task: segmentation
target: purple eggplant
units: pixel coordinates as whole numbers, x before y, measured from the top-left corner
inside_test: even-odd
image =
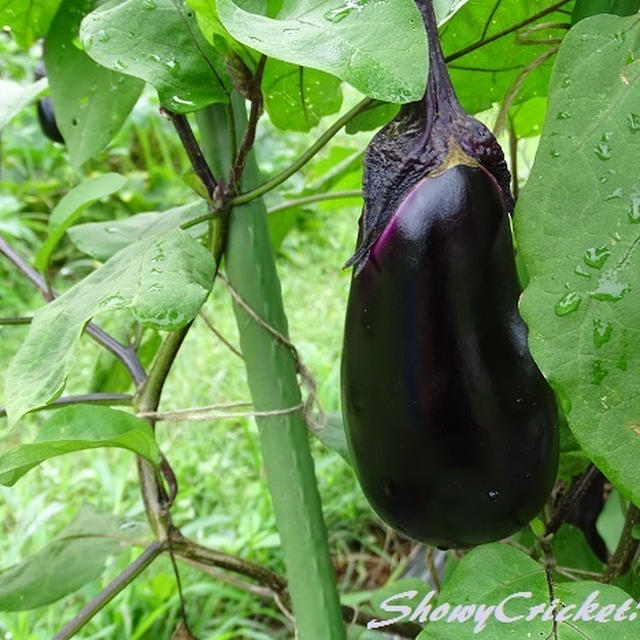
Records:
[[[346,317],[342,363],[342,402],[346,433],[357,477],[371,505],[383,520],[412,539],[443,547],[467,547],[503,538],[526,526],[542,508],[553,486],[558,464],[557,410],[554,395],[529,353],[526,328],[516,308],[520,293],[509,222],[513,202],[509,188],[510,179],[501,148],[486,127],[463,111],[455,96],[440,47],[431,2],[418,2],[428,30],[430,69],[424,100],[403,107],[398,116],[375,136],[366,153],[363,185],[365,202],[356,252],[347,264],[354,266]]]
[[[37,115],[41,130],[45,136],[54,142],[64,144],[65,142],[57,124],[55,114],[53,102],[51,98],[47,96],[37,101]],[[41,61],[36,65],[35,76],[36,81],[46,76],[46,71],[43,63]]]

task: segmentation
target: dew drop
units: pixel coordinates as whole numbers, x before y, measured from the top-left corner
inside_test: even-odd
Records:
[[[596,348],[599,348],[610,340],[613,329],[611,323],[597,319],[593,319],[593,341]]]
[[[556,149],[552,149],[550,152],[550,156],[553,158],[557,158],[562,154]]]
[[[597,156],[600,160],[605,161],[611,159],[612,155],[612,150],[610,146],[605,142],[600,142],[595,148],[595,152]]]
[[[107,233],[116,233],[120,230],[116,227],[107,227],[106,230]]]
[[[582,299],[579,293],[572,291],[566,294],[555,304],[554,308],[555,314],[561,317],[577,310],[581,303]]]
[[[328,21],[334,23],[338,23],[345,19],[351,12],[351,9],[347,7],[341,7],[339,8],[333,9],[323,14],[323,17]]]
[[[567,111],[560,111],[557,115],[557,119],[560,120],[566,120],[570,118],[571,117],[569,112]]]
[[[598,281],[598,288],[589,294],[593,298],[602,301],[617,302],[623,298],[625,294],[629,292],[631,288],[629,284],[621,282],[617,279],[617,274],[614,272],[609,272],[600,277]]]
[[[608,201],[616,199],[620,199],[624,196],[624,192],[622,187],[618,187],[610,194],[604,200]]]
[[[587,278],[591,278],[591,274],[581,265],[576,265],[574,272],[578,275]]]
[[[496,490],[489,490],[488,492],[488,496],[490,500],[494,502],[498,500],[500,493]]]
[[[611,254],[611,250],[606,246],[599,247],[594,247],[586,249],[583,256],[583,260],[588,266],[599,269],[603,267],[606,261]]]
[[[627,125],[630,131],[633,133],[640,131],[640,115],[633,113],[629,113],[627,117]]]
[[[104,43],[108,42],[111,38],[110,34],[105,30],[101,30],[99,31],[98,31],[97,35],[99,42]]]
[[[630,208],[628,214],[630,222],[635,223],[640,223],[640,194],[636,193],[631,195],[630,200]]]
[[[600,176],[599,178],[598,176],[598,181],[603,184],[607,182],[608,180],[609,179],[605,176]]]
[[[608,374],[608,370],[604,367],[601,360],[594,360],[591,371],[591,383],[595,385],[600,385],[604,379]]]
[[[124,61],[119,58],[117,58],[114,63],[114,66],[117,70],[122,71],[126,69],[128,65]]]
[[[157,0],[143,0],[142,5],[145,10],[153,10],[157,8]]]
[[[571,84],[571,78],[567,76],[564,79],[562,82],[562,88],[568,88]]]

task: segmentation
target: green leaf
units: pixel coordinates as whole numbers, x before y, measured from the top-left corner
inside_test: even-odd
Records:
[[[561,8],[511,33],[484,45],[450,62],[448,68],[459,99],[464,108],[471,114],[487,110],[496,102],[501,102],[518,78],[533,61],[556,44],[545,41],[551,38],[563,37],[567,30],[549,26],[543,30],[530,31],[536,25],[543,24],[566,23],[568,18]],[[493,0],[475,0],[464,5],[440,30],[444,53],[448,56],[505,30],[555,4],[557,0],[521,0],[517,2],[497,2]],[[546,95],[553,58],[549,58],[539,67],[528,73],[517,93],[514,104],[528,100],[534,97]]]
[[[317,70],[294,65],[270,58],[265,66],[262,82],[262,90],[264,97],[264,105],[270,119],[275,126],[283,130],[308,131],[317,125],[322,117],[338,112],[342,103],[341,81],[336,77]]]
[[[82,22],[80,34],[85,50],[97,62],[105,67],[145,80],[157,90],[160,101],[167,109],[179,113],[188,113],[213,103],[228,102],[229,85],[222,57],[205,39],[199,28],[193,11],[185,8],[181,0],[126,0],[117,4],[107,3],[86,16]]]
[[[73,164],[77,167],[100,151],[108,144],[124,122],[137,100],[143,88],[142,81],[102,68],[76,46],[79,25],[83,17],[93,6],[93,0],[64,0],[51,27],[45,46],[45,63],[56,115],[56,122],[66,142]]]
[[[583,532],[579,527],[565,523],[554,536],[552,542],[552,551],[556,562],[556,566],[571,569],[577,569],[583,571],[589,571],[599,573],[603,573],[604,567],[596,556],[587,542]],[[565,576],[556,573],[554,577],[556,581],[565,581],[570,579]]]
[[[39,429],[34,442],[15,446],[0,455],[0,484],[11,486],[25,474],[45,460],[61,455],[81,450],[105,447],[114,447],[127,449],[143,457],[156,466],[160,465],[161,455],[150,426],[144,421],[129,413],[101,406],[77,405],[63,408],[48,418]]]
[[[541,135],[542,127],[546,115],[547,107],[547,100],[544,96],[530,99],[515,106],[510,110],[510,114],[516,134],[519,139]]]
[[[390,2],[345,2],[341,0],[294,0],[285,4],[277,19],[245,11],[237,0],[216,0],[219,18],[231,35],[241,42],[273,58],[326,72],[344,80],[366,95],[388,102],[408,102],[418,100],[424,93],[427,75],[427,50],[426,37],[421,16],[413,0],[394,0]]]
[[[462,559],[440,593],[437,600],[420,609],[413,609],[414,622],[429,622],[417,640],[455,640],[478,637],[488,640],[503,640],[507,638],[557,638],[561,640],[577,640],[584,637],[593,640],[631,640],[637,637],[637,623],[633,614],[637,603],[625,592],[615,587],[594,582],[582,581],[555,585],[554,595],[557,600],[557,636],[553,634],[553,621],[543,619],[543,614],[551,602],[544,568],[524,553],[508,545],[496,543],[476,548]],[[613,617],[618,612],[624,618],[615,622]],[[604,617],[602,621],[596,619],[597,614]],[[591,611],[586,609],[591,602]]]
[[[614,14],[620,16],[629,16],[637,13],[640,9],[640,0],[576,0],[572,16],[572,24],[575,24],[581,20],[598,14],[607,13]]]
[[[13,37],[20,47],[26,50],[39,38],[47,34],[52,20],[62,0],[0,0],[0,26],[9,28]]]
[[[50,214],[49,221],[49,236],[39,250],[35,260],[35,266],[42,271],[46,270],[51,254],[67,230],[82,214],[85,208],[96,200],[111,194],[120,189],[127,182],[124,177],[115,173],[107,173],[90,179],[76,186],[61,199]]]
[[[357,115],[348,122],[345,128],[346,134],[354,134],[360,131],[366,131],[376,129],[386,124],[398,114],[399,106],[394,104],[383,103],[373,106]]]
[[[342,418],[339,413],[332,413],[327,416],[327,424],[323,429],[312,432],[326,447],[337,452],[350,466],[352,462],[346,439]]]
[[[640,190],[636,162],[640,128],[640,61],[630,62],[629,52],[637,50],[640,43],[640,17],[622,18],[604,15],[580,22],[569,33],[560,50],[551,81],[548,114],[530,177],[520,196],[515,215],[515,235],[531,281],[521,297],[521,313],[530,330],[529,341],[532,354],[557,393],[571,429],[581,447],[609,479],[625,496],[640,505],[640,398],[636,392],[640,368],[640,298],[628,292],[640,282],[640,263],[636,258],[640,235]]]
[[[7,125],[12,118],[33,101],[48,87],[48,81],[45,77],[35,82],[25,86],[9,80],[0,80],[0,131]]]
[[[68,234],[73,244],[81,251],[103,262],[107,260],[120,250],[142,239],[167,232],[190,220],[206,213],[207,205],[202,199],[188,204],[171,208],[162,212],[144,212],[125,219],[105,222],[95,222],[76,225],[68,230]],[[188,233],[194,237],[198,237],[207,231],[207,222],[188,228]]]
[[[614,489],[609,495],[606,501],[603,509],[598,518],[596,526],[598,532],[605,542],[610,553],[614,553],[625,525],[627,505],[626,501],[622,500],[620,494]]]
[[[205,248],[184,231],[177,229],[160,236],[147,237],[122,249],[103,265],[52,302],[36,312],[25,340],[12,360],[6,373],[5,390],[7,414],[11,426],[26,412],[50,403],[62,392],[69,372],[74,361],[79,340],[86,324],[95,316],[106,311],[129,309],[141,324],[168,331],[177,329],[193,319],[210,292],[215,268],[213,258]]]
[[[144,531],[137,523],[117,518],[110,514],[100,513],[92,507],[84,505],[70,524],[50,543],[37,552],[18,563],[0,572],[0,611],[14,611],[34,609],[51,603],[77,590],[85,584],[96,579],[103,573],[106,560],[111,556],[121,552],[135,542],[133,535],[139,535]]]

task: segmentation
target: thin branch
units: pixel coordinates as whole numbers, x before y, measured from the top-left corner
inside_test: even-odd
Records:
[[[225,419],[231,419],[255,417],[266,417],[284,415],[305,410],[305,404],[301,401],[299,404],[282,409],[239,412],[218,412],[212,411],[207,407],[197,407],[190,409],[183,409],[175,411],[159,412],[144,412],[135,414],[140,418],[149,418],[155,421],[209,421]]]
[[[146,374],[138,357],[134,350],[122,344],[95,324],[91,323],[86,326],[86,332],[98,343],[108,350],[123,363],[129,372],[137,387],[146,379]],[[4,238],[0,235],[0,252],[40,291],[47,302],[51,302],[57,295],[56,291],[50,289],[43,277],[10,247]]]
[[[178,114],[161,107],[161,113],[167,117],[172,123],[180,139],[192,166],[196,174],[200,179],[205,187],[210,201],[214,200],[214,194],[217,186],[217,182],[206,161],[199,145],[194,135],[186,116],[182,114]]]
[[[568,492],[563,498],[560,504],[557,508],[553,516],[546,526],[544,536],[547,537],[557,532],[562,524],[574,509],[597,476],[599,472],[598,468],[591,464],[583,474],[577,479]]]
[[[70,395],[59,398],[44,406],[32,410],[28,413],[33,413],[46,410],[52,410],[64,406],[80,404],[103,405],[109,406],[116,405],[131,405],[134,397],[128,394],[112,393],[91,393],[80,395]],[[6,417],[6,410],[0,407],[0,417]]]
[[[253,147],[255,140],[257,125],[259,119],[262,112],[263,104],[261,89],[262,78],[267,57],[263,54],[258,63],[256,71],[252,80],[251,95],[251,103],[250,112],[247,125],[242,142],[235,159],[231,173],[229,183],[228,196],[236,195],[249,153]]]
[[[284,182],[312,159],[342,128],[356,116],[378,102],[370,98],[366,98],[360,102],[340,118],[318,138],[316,142],[310,147],[294,162],[287,168],[280,173],[259,186],[233,198],[229,201],[230,206],[235,206],[246,203],[261,196],[275,188]]]
[[[553,5],[499,32],[487,37],[485,37],[445,57],[445,62],[450,62],[459,58],[473,51],[499,39],[555,11],[571,0],[561,0]]]
[[[250,578],[269,591],[265,593],[264,589],[257,590],[254,586],[246,589],[259,595],[270,595],[279,598],[285,608],[290,609],[291,605],[286,579],[275,572],[262,566],[232,555],[213,550],[183,537],[177,530],[173,530],[171,543],[176,556],[199,569],[209,573],[208,567],[217,567]],[[366,627],[368,622],[374,620],[375,616],[348,606],[341,606],[342,616],[346,622]],[[407,638],[414,638],[423,630],[419,625],[411,623],[400,624],[396,623],[385,627],[385,632],[391,633]],[[239,587],[246,588],[244,583],[236,583]]]
[[[0,317],[0,325],[29,325],[32,321],[32,317],[19,317],[15,316],[13,317]]]
[[[145,570],[165,549],[165,545],[159,542],[154,542],[144,550],[142,554],[82,609],[79,613],[56,634],[53,640],[69,640],[97,613],[101,610],[117,595]]]
[[[345,191],[339,191],[315,194],[298,198],[283,202],[275,206],[268,209],[268,214],[272,214],[284,210],[313,203],[337,199],[362,198],[362,190],[347,190]]]
[[[627,513],[623,530],[617,547],[606,569],[603,582],[608,583],[613,583],[616,579],[625,574],[629,571],[640,547],[640,540],[633,537],[633,530],[640,522],[640,509],[633,504],[630,504]]]

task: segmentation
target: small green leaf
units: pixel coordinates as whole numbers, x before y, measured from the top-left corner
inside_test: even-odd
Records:
[[[640,42],[640,16],[622,18],[602,14],[576,24],[563,39],[551,80],[548,111],[534,164],[515,211],[515,236],[530,279],[520,301],[520,311],[530,330],[529,343],[533,357],[557,393],[569,425],[579,445],[623,495],[640,505],[640,397],[636,392],[640,368],[640,298],[629,290],[640,281],[640,263],[636,257],[640,233],[640,190],[636,162],[640,125],[640,61],[630,62],[629,52],[637,49]]]
[[[70,524],[50,543],[37,552],[11,567],[0,571],[0,611],[16,611],[33,609],[47,605],[77,590],[85,584],[98,578],[103,573],[107,557],[123,551],[130,545],[136,542],[132,536],[144,534],[144,529],[137,523],[116,518],[112,515],[98,512],[92,507],[84,505]]]
[[[312,432],[326,447],[337,452],[350,466],[352,462],[346,439],[342,418],[339,413],[332,413],[327,416],[327,424],[323,429],[317,430]]]
[[[36,312],[25,340],[12,360],[6,373],[5,390],[7,414],[11,426],[28,411],[48,404],[61,393],[74,360],[79,340],[85,326],[94,316],[107,311],[129,309],[142,324],[168,331],[177,329],[193,319],[208,296],[212,285],[215,266],[211,254],[185,231],[176,229],[162,235],[147,237],[122,249],[99,268],[59,297]]]
[[[581,20],[598,14],[607,13],[614,14],[620,16],[628,16],[636,14],[640,9],[640,0],[576,0],[573,11],[571,24],[575,24]]]
[[[126,180],[123,176],[115,173],[108,173],[90,179],[76,186],[61,199],[50,214],[49,221],[49,236],[39,250],[35,260],[35,266],[42,271],[46,270],[51,254],[68,228],[81,216],[85,208],[96,200],[111,194],[118,190],[125,184]]]
[[[7,125],[9,121],[25,107],[37,98],[48,86],[48,81],[45,77],[35,82],[25,86],[9,80],[0,80],[0,131]]]
[[[338,112],[342,103],[341,81],[336,77],[317,70],[294,65],[270,58],[265,66],[262,82],[262,90],[264,97],[264,105],[270,119],[275,126],[283,130],[308,131],[317,125],[322,117]]]
[[[145,80],[157,90],[160,101],[168,109],[177,113],[188,113],[213,103],[228,102],[229,84],[220,53],[209,44],[200,31],[193,11],[185,8],[182,0],[126,0],[117,4],[110,3],[100,6],[84,18],[80,30],[80,35],[86,51],[96,62],[108,68]]]
[[[62,0],[0,0],[0,25],[8,27],[15,40],[23,49],[27,50],[39,38],[47,34],[52,20]]]
[[[107,260],[122,249],[141,239],[167,232],[190,220],[206,213],[207,205],[202,199],[191,203],[169,209],[162,212],[144,212],[125,219],[105,222],[94,222],[77,225],[68,229],[68,235],[73,244],[81,251],[103,262]],[[207,222],[188,228],[188,233],[194,237],[198,237],[207,231]]]
[[[238,0],[216,0],[219,18],[231,35],[239,41],[271,57],[305,67],[311,67],[341,78],[366,95],[385,101],[405,103],[420,99],[424,93],[428,68],[426,36],[421,16],[413,0],[394,0],[390,2],[354,2],[346,3],[342,0],[300,0],[284,4],[276,19],[246,11]]]
[[[0,455],[0,484],[11,486],[31,469],[50,458],[80,450],[105,447],[115,447],[127,449],[143,457],[156,466],[160,464],[161,456],[151,428],[146,422],[129,413],[101,406],[77,405],[63,408],[48,418],[40,428],[34,442],[15,446]]]
[[[83,51],[76,46],[79,25],[83,17],[93,6],[93,0],[64,0],[51,27],[45,46],[45,61],[57,123],[67,145],[73,164],[77,167],[106,147],[120,128],[135,104],[143,88],[142,81],[106,69],[98,65]]]

